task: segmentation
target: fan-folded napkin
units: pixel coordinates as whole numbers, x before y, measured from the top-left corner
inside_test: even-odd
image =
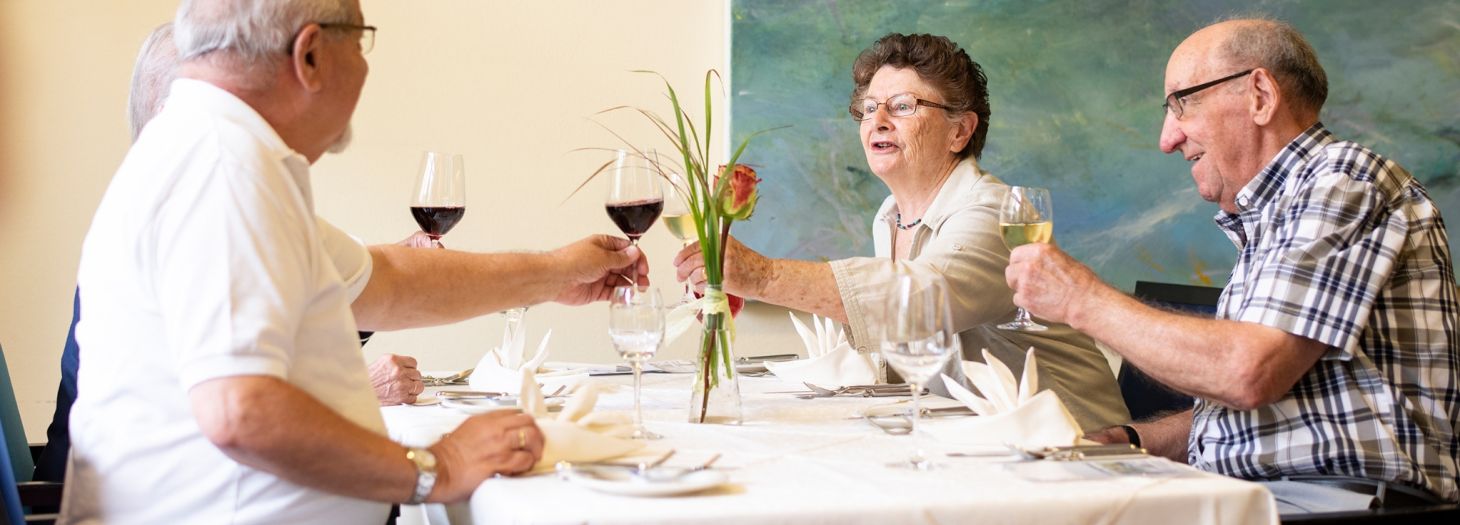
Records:
[[[1032,346],[1026,355],[1022,379],[1016,382],[1011,370],[985,349],[983,355],[985,362],[963,361],[961,366],[966,376],[982,395],[975,394],[945,374],[943,380],[951,395],[980,416],[953,420],[931,421],[924,426],[928,434],[945,443],[976,445],[998,445],[1011,444],[1026,448],[1039,448],[1051,446],[1070,446],[1078,443],[1083,433],[1078,424],[1055,392],[1051,390],[1038,391],[1036,358]]]
[[[556,416],[549,416],[542,390],[532,372],[523,369],[521,378],[520,405],[524,412],[533,415],[544,437],[544,450],[541,458],[533,467],[534,471],[550,471],[558,461],[581,462],[596,462],[624,456],[639,450],[644,446],[643,442],[622,438],[632,432],[631,422],[624,412],[594,412],[601,386],[597,384],[585,384],[574,393]]]
[[[467,381],[473,390],[504,393],[521,392],[523,386],[521,382],[525,371],[531,372],[536,381],[541,382],[552,390],[560,386],[572,386],[584,377],[584,372],[571,370],[541,371],[540,366],[548,357],[548,344],[552,332],[549,330],[542,339],[534,355],[527,359],[524,353],[523,338],[504,334],[502,345],[485,352]]]
[[[778,377],[796,384],[807,383],[831,389],[852,385],[866,385],[876,382],[876,369],[869,355],[860,353],[851,347],[843,330],[835,326],[832,320],[813,315],[814,332],[791,312],[790,317],[805,346],[808,358],[799,360],[782,362],[766,362],[765,366]]]

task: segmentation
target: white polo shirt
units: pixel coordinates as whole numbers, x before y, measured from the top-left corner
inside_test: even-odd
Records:
[[[372,431],[384,433],[384,426],[361,353],[349,304],[369,277],[369,257],[361,245],[315,217],[306,158],[290,150],[257,112],[227,92],[199,80],[175,80],[166,107],[143,132],[111,182],[84,242],[78,279],[83,310],[76,337],[82,350],[78,398],[72,413],[73,466],[67,483],[63,523],[383,523],[389,505],[343,497],[297,485],[230,460],[203,436],[192,413],[188,392],[196,384],[219,377],[254,375],[276,376],[303,390],[345,418]],[[352,273],[353,290],[343,282],[335,260]]]

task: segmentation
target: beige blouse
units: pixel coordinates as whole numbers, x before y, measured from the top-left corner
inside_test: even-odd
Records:
[[[877,213],[872,230],[876,257],[857,257],[830,262],[847,315],[852,343],[861,352],[876,350],[875,336],[869,333],[868,317],[885,293],[890,277],[899,270],[939,272],[949,281],[955,325],[960,327],[964,359],[982,361],[981,349],[986,349],[1020,375],[1027,347],[1033,346],[1039,358],[1039,385],[1055,390],[1084,429],[1088,431],[1128,422],[1130,417],[1107,361],[1089,337],[1065,325],[1038,320],[1050,329],[1042,332],[1005,331],[994,326],[1016,316],[1011,291],[1003,277],[1010,253],[999,234],[999,207],[1008,186],[979,168],[972,157],[958,164],[916,227],[901,233],[914,236],[908,260],[891,261],[894,218],[897,210],[894,199],[888,196]]]

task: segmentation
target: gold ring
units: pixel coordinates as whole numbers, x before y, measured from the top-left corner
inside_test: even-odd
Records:
[[[527,449],[527,438],[525,428],[519,428],[517,432],[518,444],[517,449]]]

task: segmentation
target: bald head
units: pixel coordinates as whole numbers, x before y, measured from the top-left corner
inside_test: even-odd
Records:
[[[173,41],[173,22],[167,22],[154,29],[144,42],[136,60],[132,76],[128,105],[128,114],[132,142],[136,140],[143,128],[162,107],[167,95],[169,85],[175,77],[178,61],[176,48]]]
[[[1328,93],[1326,74],[1313,49],[1298,31],[1290,25],[1279,21],[1263,19],[1233,19],[1210,25],[1192,34],[1173,52],[1168,70],[1180,59],[1194,64],[1205,64],[1213,73],[1228,74],[1246,69],[1261,67],[1268,70],[1275,78],[1283,94],[1290,102],[1292,111],[1308,120],[1316,121]]]

